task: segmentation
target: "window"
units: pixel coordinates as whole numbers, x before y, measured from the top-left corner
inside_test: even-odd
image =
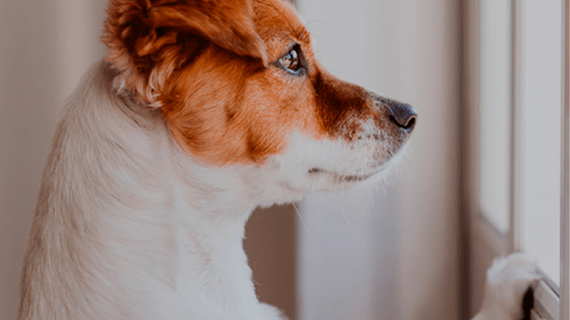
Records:
[[[509,148],[510,120],[511,114],[509,106],[510,102],[510,31],[509,15],[511,10],[510,1],[483,0],[480,7],[482,20],[481,28],[480,71],[480,100],[479,104],[480,116],[479,128],[480,136],[479,148],[480,156],[480,193],[479,198],[482,214],[500,231],[504,233],[509,230]]]
[[[510,66],[511,50],[510,42],[511,26],[508,17],[511,10],[510,1],[483,0],[480,7],[482,21],[480,29],[481,34],[480,65],[480,81],[479,124],[480,182],[479,202],[481,207],[481,213],[500,231],[504,233],[509,230],[509,170],[510,162],[509,151],[511,118],[510,103],[511,70]]]
[[[520,189],[521,245],[522,249],[538,259],[538,264],[557,287],[560,283],[560,175],[561,121],[561,52],[562,48],[561,39],[562,24],[561,15],[561,1],[528,1],[520,2],[520,45],[520,126]]]
[[[570,253],[569,230],[569,166],[568,59],[568,0],[469,0],[466,7],[465,37],[466,93],[468,132],[466,141],[469,145],[466,160],[468,171],[465,184],[470,214],[470,275],[470,293],[472,311],[477,310],[480,302],[484,272],[494,257],[521,250],[536,258],[545,280],[535,290],[535,303],[534,318],[539,319],[570,319],[569,259]]]

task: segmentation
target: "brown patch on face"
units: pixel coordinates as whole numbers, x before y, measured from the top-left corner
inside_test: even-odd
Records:
[[[279,0],[242,0],[225,2],[202,0],[111,0],[104,41],[110,48],[110,58],[123,74],[126,85],[140,96],[146,103],[161,107],[162,114],[175,140],[192,155],[215,166],[230,164],[263,164],[270,156],[283,153],[287,148],[288,137],[295,130],[316,140],[327,138],[351,140],[361,139],[361,120],[374,119],[380,128],[388,126],[386,112],[375,97],[361,87],[339,80],[325,71],[314,58],[308,33],[289,4]],[[304,70],[298,74],[290,74],[278,61],[293,48],[298,48]]]
[[[322,127],[331,137],[340,137],[347,140],[354,140],[356,135],[361,131],[360,121],[377,116],[377,111],[374,109],[369,92],[361,87],[338,79],[323,70],[319,70],[313,77],[313,83],[316,95],[317,108]]]
[[[172,133],[179,143],[195,156],[214,165],[223,165],[233,163],[262,163],[271,155],[280,154],[286,150],[288,135],[295,129],[314,137],[320,136],[318,118],[313,104],[305,98],[312,95],[309,79],[305,77],[293,78],[276,68],[263,68],[257,61],[236,55],[212,45],[190,66],[174,74],[164,97],[174,97],[165,101],[162,111]]]
[[[308,76],[294,76],[273,65],[266,68],[257,60],[235,54],[212,44],[191,64],[173,74],[164,93],[163,114],[173,135],[179,143],[195,156],[214,165],[222,165],[234,163],[263,163],[269,156],[282,153],[286,150],[288,137],[293,130],[297,130],[316,139],[324,137],[315,105],[314,91]],[[304,59],[312,58],[308,33],[288,4],[277,1],[256,1],[253,6],[255,13],[254,23],[257,34],[264,40],[267,55],[270,63],[279,59],[295,42],[307,48]]]
[[[314,61],[309,33],[300,21],[292,7],[284,1],[276,0],[255,0],[253,5],[255,14],[254,23],[256,31],[265,43],[269,61],[273,62],[286,53],[287,47],[294,43],[300,44],[307,61]]]

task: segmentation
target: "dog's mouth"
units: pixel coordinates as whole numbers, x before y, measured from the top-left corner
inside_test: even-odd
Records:
[[[361,175],[345,175],[341,174],[331,171],[315,167],[308,170],[309,175],[318,175],[323,174],[330,175],[334,177],[335,181],[340,182],[354,182],[363,181],[373,176],[382,171],[382,168],[375,170],[370,173],[365,174]]]
[[[309,176],[316,178],[323,175],[333,177],[335,183],[345,183],[350,182],[354,183],[367,180],[382,173],[390,172],[394,166],[396,164],[400,162],[404,156],[407,145],[405,142],[404,145],[399,148],[394,152],[393,152],[388,161],[381,162],[366,168],[360,168],[363,170],[354,170],[358,172],[348,174],[339,172],[339,171],[327,169],[318,166],[310,168],[307,172]]]

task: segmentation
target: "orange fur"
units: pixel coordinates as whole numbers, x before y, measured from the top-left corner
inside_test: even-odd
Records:
[[[384,111],[378,111],[369,92],[360,87],[338,80],[324,70],[314,58],[309,35],[289,4],[283,1],[205,1],[141,0],[135,1],[111,0],[104,41],[111,49],[110,58],[118,69],[123,72],[125,85],[138,94],[141,99],[152,106],[159,106],[173,136],[187,151],[205,162],[218,166],[235,163],[250,163],[261,164],[270,156],[283,153],[287,149],[288,135],[295,130],[318,140],[325,138],[351,140],[361,132],[360,120],[375,118],[377,123],[389,122]],[[290,50],[295,43],[302,49],[307,76],[294,77],[276,66],[276,61]]]

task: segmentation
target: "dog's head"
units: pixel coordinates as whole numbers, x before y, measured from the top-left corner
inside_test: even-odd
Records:
[[[410,106],[384,98],[359,86],[342,81],[331,75],[315,60],[309,34],[289,4],[280,0],[111,0],[103,39],[110,49],[109,58],[121,73],[121,84],[139,97],[142,102],[160,109],[173,137],[190,156],[212,166],[245,166],[272,172],[278,184],[301,193],[321,189],[334,189],[365,179],[386,168],[389,162],[404,148],[416,122],[416,115]]]

